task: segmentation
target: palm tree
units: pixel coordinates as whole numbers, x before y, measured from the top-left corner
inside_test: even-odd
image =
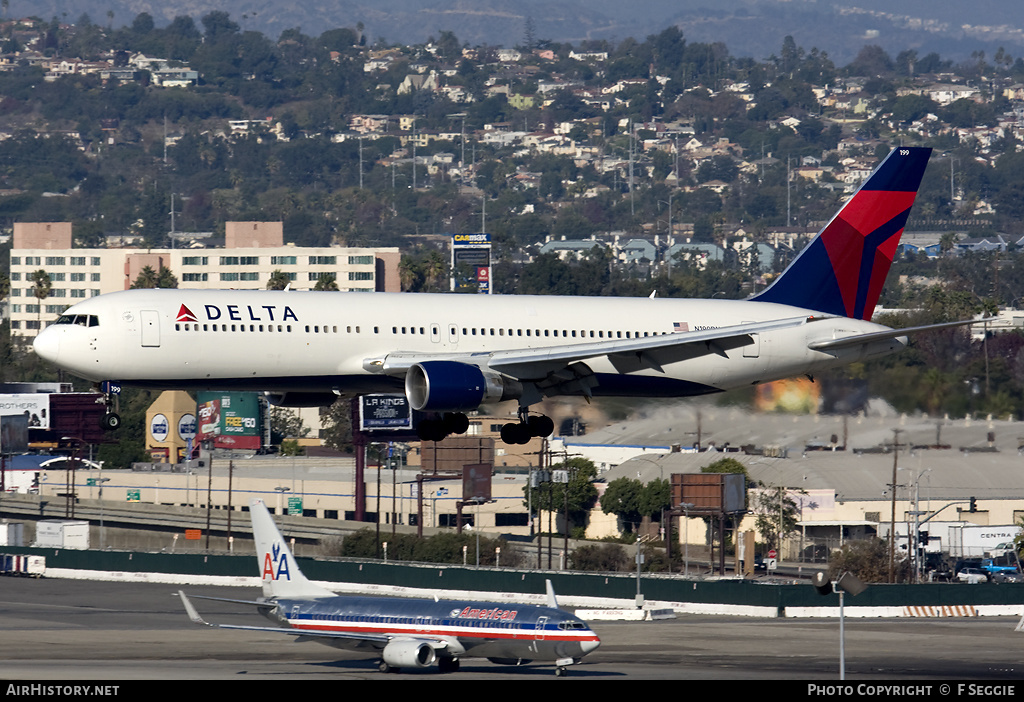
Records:
[[[266,289],[271,290],[284,290],[291,282],[290,277],[280,269],[276,269],[271,274],[266,285]]]
[[[339,291],[339,287],[338,287],[335,274],[327,273],[322,273],[318,279],[314,287],[314,291]]]
[[[50,295],[52,288],[52,280],[45,270],[41,269],[31,273],[31,281],[33,285],[33,296],[38,300],[37,309],[39,328],[42,329],[41,320],[42,302]]]
[[[440,286],[448,267],[446,262],[440,252],[436,251],[432,251],[427,255],[423,265],[423,271],[425,276],[428,290],[437,291],[441,289]]]
[[[419,278],[419,271],[416,261],[411,257],[407,255],[402,255],[399,265],[399,271],[401,290],[404,292],[414,291],[417,287],[417,282]]]

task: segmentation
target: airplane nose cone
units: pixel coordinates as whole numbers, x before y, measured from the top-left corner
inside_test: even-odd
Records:
[[[43,330],[38,334],[33,342],[33,349],[36,355],[45,360],[52,363],[56,363],[59,355],[60,335],[53,330],[48,328]]]
[[[583,656],[586,655],[595,650],[600,646],[600,640],[595,636],[593,640],[587,640],[580,643]]]

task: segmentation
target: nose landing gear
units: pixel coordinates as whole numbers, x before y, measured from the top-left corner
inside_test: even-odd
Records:
[[[122,387],[118,384],[110,381],[106,381],[100,384],[100,390],[103,394],[102,401],[105,407],[105,412],[100,420],[100,424],[103,429],[110,431],[114,431],[120,428],[121,424],[121,419],[117,411],[119,408],[119,397]]]

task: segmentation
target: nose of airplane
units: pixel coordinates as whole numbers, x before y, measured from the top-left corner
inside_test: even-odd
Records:
[[[57,331],[51,328],[46,328],[39,333],[33,342],[33,349],[36,355],[43,359],[52,363],[56,363],[59,355],[60,335]]]
[[[599,638],[595,635],[592,640],[587,640],[580,642],[582,653],[584,656],[595,650],[600,646],[600,642]]]

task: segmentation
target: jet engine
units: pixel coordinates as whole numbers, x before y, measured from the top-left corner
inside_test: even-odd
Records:
[[[382,650],[382,658],[385,663],[395,668],[408,667],[426,668],[435,662],[436,656],[434,649],[427,643],[422,641],[404,640],[399,640],[390,641]]]
[[[282,407],[315,407],[328,406],[334,403],[339,397],[333,392],[287,392],[281,393],[265,392],[264,394],[268,402],[272,405]]]
[[[405,389],[407,397],[413,409],[419,411],[459,412],[474,410],[484,403],[518,399],[522,394],[521,383],[495,372],[482,370],[476,366],[455,361],[423,361],[412,366],[406,374]]]

